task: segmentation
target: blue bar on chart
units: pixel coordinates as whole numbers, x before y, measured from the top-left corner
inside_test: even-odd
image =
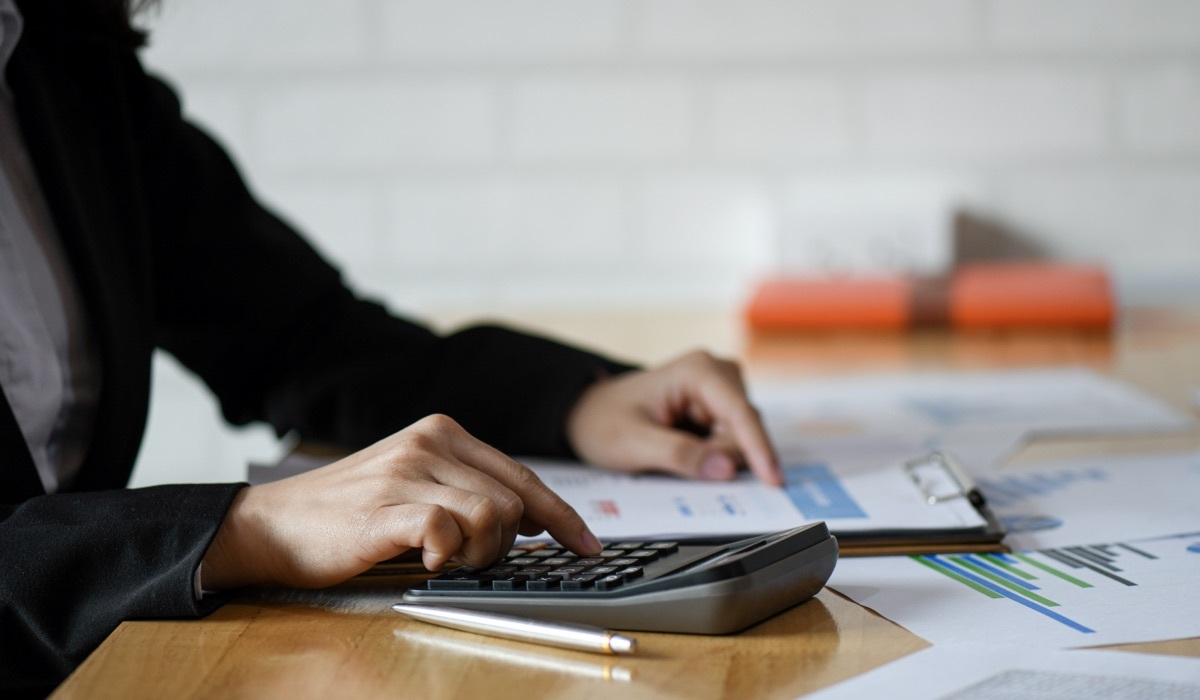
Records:
[[[854,518],[866,518],[867,514],[849,494],[825,463],[812,463],[808,464],[788,466],[784,468],[785,483],[784,490],[794,505],[806,519],[819,520]]]

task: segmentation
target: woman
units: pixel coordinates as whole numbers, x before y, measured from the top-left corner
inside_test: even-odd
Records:
[[[728,479],[743,460],[766,483],[781,483],[776,459],[734,365],[698,352],[644,372],[581,350],[502,328],[480,327],[443,337],[351,294],[334,271],[289,227],[255,201],[222,148],[180,116],[178,101],[167,85],[144,74],[135,53],[143,37],[129,25],[129,3],[112,0],[0,0],[0,147],[0,385],[0,675],[7,691],[45,694],[125,619],[203,616],[227,598],[224,592],[251,585],[326,586],[414,549],[431,570],[452,560],[482,567],[507,551],[517,533],[547,532],[579,554],[600,548],[577,514],[506,453],[572,457],[616,469],[658,469],[708,479]],[[279,431],[360,450],[331,466],[268,485],[214,484],[125,489],[145,423],[152,351],[168,350],[212,388],[229,422],[267,421]]]

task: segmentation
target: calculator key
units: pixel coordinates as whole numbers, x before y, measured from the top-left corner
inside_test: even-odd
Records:
[[[559,590],[560,580],[558,577],[543,576],[538,578],[531,579],[525,583],[526,590],[533,591]]]
[[[645,574],[641,567],[628,567],[617,572],[617,574],[623,577],[625,581],[630,581],[639,578]]]
[[[678,550],[679,546],[677,542],[665,541],[667,542],[657,542],[651,543],[646,546],[646,549],[657,550],[665,554],[668,553],[672,553]]]
[[[533,552],[546,549],[546,545],[542,544],[519,545],[509,550],[509,554],[504,555],[504,558],[517,557],[533,557]]]
[[[563,552],[563,550],[556,548],[547,548],[538,550],[527,553],[528,556],[542,558],[546,558],[560,556]]]
[[[546,574],[546,576],[553,577],[563,578],[578,575],[585,571],[587,567],[579,566],[575,566],[573,567],[562,567],[552,570]]]
[[[553,566],[560,566],[572,564],[576,559],[576,557],[554,557],[552,558],[547,558],[540,561],[542,563]]]
[[[506,564],[517,566],[521,566],[535,564],[544,560],[532,557],[514,557],[506,560]]]
[[[497,578],[492,581],[492,589],[507,591],[523,589],[530,577],[526,576],[515,575],[507,578]]]
[[[603,558],[595,557],[589,558],[580,558],[573,562],[574,565],[581,566],[594,566],[603,564],[607,561]]]
[[[642,549],[628,552],[626,556],[632,558],[639,559],[644,562],[648,562],[659,557],[661,553],[659,551],[647,549]]]
[[[561,581],[561,587],[563,591],[576,590],[584,590],[591,587],[598,577],[593,575],[588,575],[579,575],[566,578]]]
[[[430,590],[480,590],[484,585],[485,580],[477,576],[445,576],[428,580],[427,585]]]
[[[605,549],[596,556],[607,558],[623,556],[624,554],[624,550],[618,549]]]
[[[624,542],[610,545],[610,549],[629,550],[633,550],[645,548],[645,543],[641,542]]]
[[[594,575],[608,575],[617,571],[619,567],[613,566],[597,566],[589,569],[584,573]]]
[[[622,576],[614,574],[599,578],[595,583],[596,590],[601,591],[610,590],[624,584],[625,580]]]
[[[642,560],[638,559],[624,557],[610,560],[608,564],[615,566],[630,566],[639,564]]]
[[[483,571],[483,575],[489,577],[502,577],[510,575],[514,573],[519,569],[515,566],[495,566]]]
[[[541,576],[552,570],[553,567],[547,566],[528,566],[520,569],[515,573],[518,575],[525,575],[532,578]]]

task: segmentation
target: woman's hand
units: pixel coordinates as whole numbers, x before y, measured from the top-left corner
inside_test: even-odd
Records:
[[[421,549],[424,566],[435,571],[451,559],[475,567],[485,567],[508,553],[517,534],[532,535],[545,531],[574,552],[585,556],[600,552],[600,544],[573,509],[544,485],[532,471],[478,440],[446,416],[430,416],[364,450],[328,466],[287,479],[244,489],[236,498],[207,553],[202,566],[202,587],[215,590],[251,585],[318,587],[336,584],[411,549]]]
[[[783,483],[778,461],[756,409],[750,404],[738,365],[701,352],[694,352],[652,370],[628,373],[599,381],[584,391],[569,415],[566,428],[569,441],[581,459],[595,465],[628,471],[660,469],[688,477],[710,480],[730,480],[742,461],[765,483],[778,486]]]

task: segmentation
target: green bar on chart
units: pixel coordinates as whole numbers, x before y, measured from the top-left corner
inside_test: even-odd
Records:
[[[1037,580],[1036,576],[1013,566],[993,554],[985,553],[981,555],[990,563],[1000,568],[1013,575],[1026,580]]]
[[[1058,607],[1059,604],[1025,589],[989,572],[964,558],[951,556],[951,561],[994,583],[1048,607]]]
[[[944,568],[934,562],[917,555],[910,555],[909,558],[970,588],[990,598],[999,599],[1005,597],[970,580],[965,578],[954,572]]]
[[[1055,568],[1039,562],[1027,556],[1020,553],[1014,553],[1013,556],[1028,564],[1075,585],[1082,588],[1089,588],[1094,587],[1092,584],[1085,582]]]

